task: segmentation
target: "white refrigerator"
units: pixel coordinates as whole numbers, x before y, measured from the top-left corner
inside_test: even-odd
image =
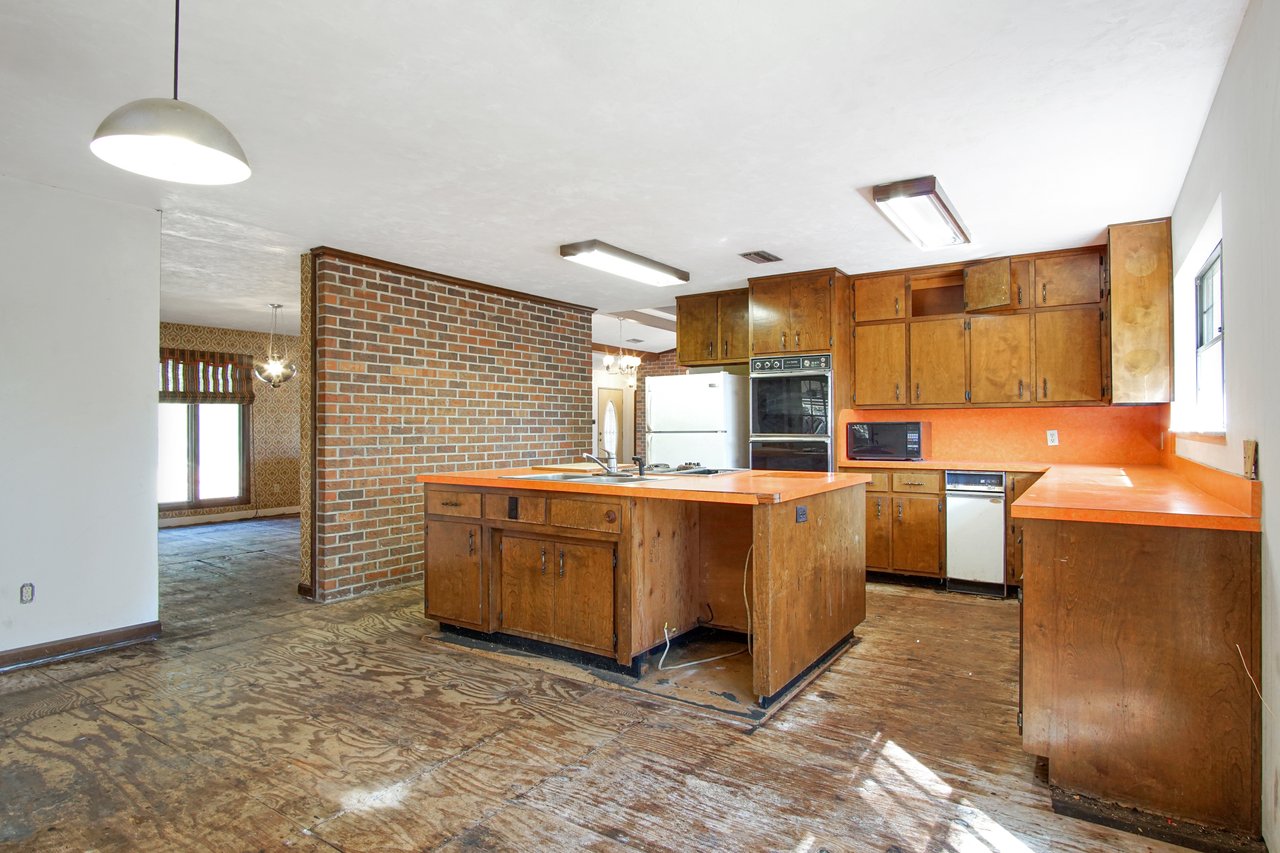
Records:
[[[648,464],[665,463],[674,467],[687,463],[719,468],[748,468],[748,414],[749,386],[747,376],[718,372],[647,378],[645,384],[646,404],[646,460]]]

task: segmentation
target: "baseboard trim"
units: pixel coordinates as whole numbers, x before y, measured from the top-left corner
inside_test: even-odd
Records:
[[[299,583],[297,588],[298,594],[302,597],[309,599],[313,599],[315,598],[313,586],[309,583]]]
[[[226,512],[165,518],[158,519],[158,528],[165,528],[195,525],[228,521],[281,516],[298,515],[300,511],[299,506],[291,506]]]
[[[40,665],[57,660],[86,655],[109,649],[118,648],[138,643],[151,641],[161,636],[161,622],[155,621],[124,627],[0,652],[0,672]]]

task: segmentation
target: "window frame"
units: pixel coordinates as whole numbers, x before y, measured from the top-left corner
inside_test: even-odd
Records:
[[[252,503],[250,476],[251,464],[251,404],[245,403],[231,404],[239,407],[240,469],[241,494],[232,497],[211,499],[199,499],[199,443],[199,420],[197,408],[201,403],[160,403],[171,405],[184,405],[187,409],[187,494],[193,497],[187,501],[169,502],[158,502],[160,512],[247,505]]]
[[[1223,298],[1222,242],[1220,240],[1195,277],[1196,323],[1196,351],[1199,353],[1224,339],[1225,322],[1222,302]],[[1207,341],[1202,341],[1204,306],[1202,295],[1208,288],[1204,287],[1205,278],[1217,267],[1217,290],[1213,307],[1220,324],[1212,337]]]
[[[1197,432],[1207,437],[1224,436],[1226,427],[1225,300],[1225,288],[1223,242],[1220,238],[1192,280],[1192,295],[1194,299],[1194,371],[1196,420],[1203,427]],[[1207,378],[1216,386],[1215,404],[1217,408],[1210,419],[1206,417],[1207,401],[1202,396],[1201,390]],[[1205,294],[1215,299],[1210,308],[1218,326],[1207,340],[1202,340],[1205,330],[1204,324],[1206,307]],[[1207,377],[1202,367],[1203,356],[1217,347],[1218,376]]]

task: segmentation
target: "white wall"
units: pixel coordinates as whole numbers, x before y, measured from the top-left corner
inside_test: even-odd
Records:
[[[1173,214],[1174,267],[1183,266],[1220,193],[1222,214],[1227,444],[1223,446],[1179,440],[1178,453],[1238,474],[1242,468],[1242,440],[1255,437],[1260,443],[1260,473],[1264,489],[1262,554],[1263,692],[1269,706],[1280,709],[1280,650],[1277,646],[1280,615],[1276,540],[1280,537],[1280,500],[1265,494],[1280,488],[1280,302],[1280,92],[1280,0],[1253,0],[1244,20]],[[1280,843],[1276,812],[1280,806],[1279,721],[1264,712],[1263,757],[1263,830],[1272,845]]]
[[[0,177],[0,445],[0,651],[150,622],[159,618],[155,486],[160,213]],[[19,605],[19,585],[34,582],[35,598],[32,604]]]

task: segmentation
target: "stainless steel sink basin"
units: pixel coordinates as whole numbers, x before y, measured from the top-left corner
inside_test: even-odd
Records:
[[[581,473],[541,473],[539,474],[513,475],[504,475],[500,478],[507,479],[527,480],[540,481],[567,481],[589,479],[592,475]]]

